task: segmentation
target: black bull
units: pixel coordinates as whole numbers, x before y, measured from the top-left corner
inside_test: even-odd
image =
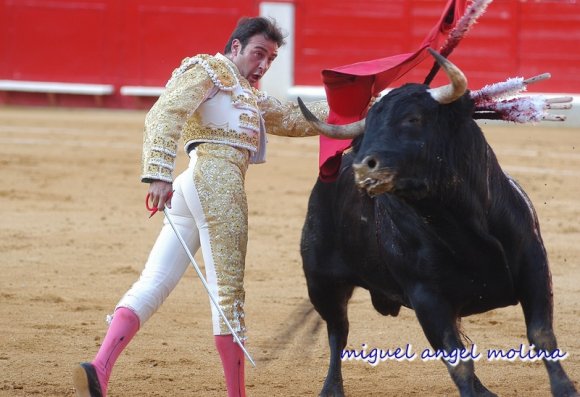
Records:
[[[346,347],[349,328],[347,304],[356,286],[369,290],[374,308],[383,315],[397,316],[401,306],[413,309],[426,336],[433,349],[450,353],[465,348],[460,337],[458,320],[462,317],[520,303],[523,309],[529,342],[539,352],[550,354],[558,348],[552,325],[553,311],[551,276],[537,218],[530,201],[519,185],[503,172],[481,130],[473,119],[473,102],[464,88],[451,102],[439,101],[428,86],[417,84],[408,84],[392,91],[372,107],[366,119],[365,132],[354,140],[352,152],[345,155],[337,181],[330,183],[317,182],[310,197],[301,243],[301,251],[310,300],[327,325],[330,354],[328,373],[321,392],[322,396],[344,396],[341,368],[341,352]],[[455,365],[445,362],[461,396],[494,396],[476,377],[473,360],[464,360]],[[559,362],[544,359],[554,396],[577,396],[576,390]],[[315,123],[313,117],[301,103],[305,116]]]

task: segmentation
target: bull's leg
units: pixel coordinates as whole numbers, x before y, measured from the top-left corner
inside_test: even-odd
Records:
[[[446,301],[436,294],[421,286],[420,286],[415,288],[411,295],[411,301],[417,317],[424,332],[434,351],[445,351],[448,356],[453,352],[465,351],[465,347],[461,341],[457,325],[457,316],[452,308]],[[496,395],[487,389],[475,375],[474,370],[474,363],[472,359],[458,360],[444,360],[451,377],[458,389],[461,397],[491,397]]]
[[[540,351],[547,352],[552,359],[543,359],[549,377],[552,394],[559,397],[578,396],[576,389],[563,368],[559,360],[552,360],[560,354],[553,328],[553,307],[551,283],[551,277],[547,265],[543,260],[544,256],[539,253],[533,257],[531,269],[540,269],[540,271],[534,271],[528,270],[522,275],[520,293],[520,298],[525,318],[527,330],[527,336],[530,344],[535,346],[536,353]]]
[[[349,325],[347,313],[347,308],[348,302],[352,294],[354,287],[340,282],[334,282],[328,279],[316,278],[307,278],[308,284],[308,290],[311,301],[318,312],[327,324],[327,328],[330,351],[330,361],[327,375],[322,389],[320,395],[322,397],[340,397],[344,396],[343,382],[341,368],[341,354],[347,343]]]

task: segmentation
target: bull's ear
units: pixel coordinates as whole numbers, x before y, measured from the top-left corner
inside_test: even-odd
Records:
[[[363,119],[353,123],[344,125],[333,125],[320,121],[306,106],[299,96],[297,100],[302,113],[307,121],[322,135],[335,139],[352,139],[364,132],[365,124],[365,119]]]
[[[467,87],[467,80],[462,71],[447,59],[432,49],[428,48],[429,53],[434,57],[437,62],[445,72],[449,79],[451,84],[445,86],[429,89],[428,91],[436,101],[442,104],[448,104],[453,102],[465,94]]]

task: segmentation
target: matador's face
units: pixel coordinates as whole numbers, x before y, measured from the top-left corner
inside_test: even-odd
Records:
[[[244,48],[238,39],[233,39],[232,46],[231,59],[236,65],[241,75],[246,78],[251,85],[255,85],[267,71],[278,54],[278,47],[277,43],[264,37],[261,33],[251,37]]]

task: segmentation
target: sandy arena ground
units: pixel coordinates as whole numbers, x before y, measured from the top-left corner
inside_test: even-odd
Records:
[[[0,108],[0,212],[0,396],[72,396],[71,371],[73,364],[93,358],[106,330],[105,318],[128,287],[137,278],[162,221],[160,214],[149,220],[143,203],[147,187],[138,181],[144,111]],[[246,179],[250,210],[250,238],[246,278],[249,339],[247,346],[257,363],[256,369],[247,364],[247,388],[249,396],[314,396],[319,392],[327,370],[328,356],[325,327],[315,314],[305,315],[309,308],[299,252],[299,239],[309,193],[317,174],[317,138],[297,139],[270,137],[268,164],[251,166]],[[545,126],[510,127],[493,125],[484,128],[505,169],[518,178],[536,204],[551,261],[555,299],[555,327],[561,349],[569,354],[564,365],[572,379],[580,382],[580,225],[580,129]],[[111,379],[110,396],[225,396],[221,367],[212,343],[209,300],[192,268],[156,315],[145,325],[118,362]],[[349,396],[457,396],[457,392],[442,363],[415,361],[386,361],[374,367],[359,361],[344,362],[345,389]],[[382,317],[372,309],[367,292],[358,290],[351,301],[349,347],[359,349],[363,344],[384,349],[411,346],[417,354],[429,347],[412,312],[403,308],[398,318]],[[477,374],[487,386],[501,396],[546,396],[550,394],[546,372],[540,362],[492,362],[483,358],[476,363]],[[480,352],[528,346],[520,306],[501,309],[464,320],[464,331]],[[183,169],[187,157],[180,152],[177,169]]]

